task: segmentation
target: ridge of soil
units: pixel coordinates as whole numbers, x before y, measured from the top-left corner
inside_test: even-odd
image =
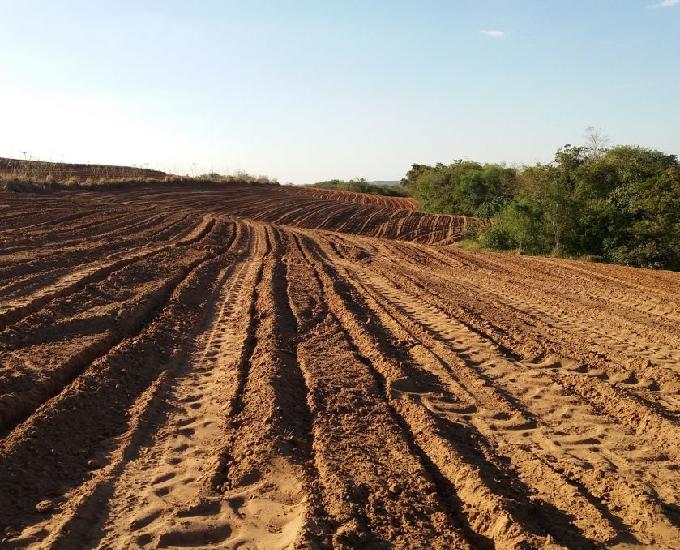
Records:
[[[574,261],[466,251],[454,246],[468,219],[425,215],[392,201],[364,203],[300,189],[232,185],[218,188],[144,187],[114,191],[74,191],[35,195],[0,192],[0,548],[633,548],[680,548],[680,274]]]

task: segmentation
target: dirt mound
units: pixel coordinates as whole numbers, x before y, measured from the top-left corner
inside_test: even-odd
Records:
[[[347,200],[355,194],[340,192],[328,195],[312,189],[289,186],[234,184],[187,184],[140,185],[130,189],[96,191],[98,199],[102,204],[154,204],[160,209],[176,209],[179,204],[198,215],[208,212],[218,215],[235,216],[251,220],[310,229],[322,229],[339,232],[427,243],[449,244],[459,240],[470,224],[477,223],[475,219],[462,216],[454,216],[425,214],[403,206],[400,198],[383,197],[384,201],[377,203],[370,202],[371,195],[362,195],[370,200],[364,204]]]
[[[387,196],[349,191],[306,187],[307,192],[312,194],[321,199],[323,199],[380,206],[391,208],[397,208],[409,210],[416,210],[418,206],[417,200],[407,197]]]
[[[9,177],[20,177],[41,180],[49,176],[57,182],[63,182],[73,178],[82,181],[89,179],[109,179],[140,178],[163,179],[167,174],[160,171],[135,167],[111,165],[75,164],[23,160],[0,158],[0,176]]]
[[[301,189],[269,190],[245,186],[186,188],[168,186],[111,191],[75,191],[42,195],[0,193],[0,539],[2,548],[298,548],[518,548],[679,547],[680,533],[680,371],[680,274],[559,260],[463,251],[448,245],[464,221],[394,208],[320,199]]]

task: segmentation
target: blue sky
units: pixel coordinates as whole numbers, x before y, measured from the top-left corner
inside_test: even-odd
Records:
[[[680,155],[680,0],[583,0],[257,1],[110,1],[0,0],[0,156],[30,156],[55,160],[147,165],[181,173],[244,170],[298,183],[334,178],[399,179],[412,163],[450,162],[458,157],[513,164],[549,160],[559,145],[582,142],[586,126],[601,127],[614,143],[636,143]]]

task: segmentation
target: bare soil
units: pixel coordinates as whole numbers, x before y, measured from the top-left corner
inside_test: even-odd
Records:
[[[43,178],[50,176],[59,183],[74,178],[83,181],[88,178],[142,178],[163,179],[167,174],[160,171],[142,168],[126,166],[86,164],[72,164],[57,162],[12,159],[0,157],[0,176],[8,177]]]
[[[465,251],[454,245],[469,220],[420,214],[388,199],[371,205],[299,189],[234,185],[222,187],[151,186],[118,191],[65,191],[43,195],[0,193],[0,548],[633,548],[680,548],[680,274],[562,260]]]

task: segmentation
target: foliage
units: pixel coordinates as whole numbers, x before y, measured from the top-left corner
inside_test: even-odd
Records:
[[[459,160],[450,165],[437,164],[434,168],[421,165],[413,165],[406,177],[402,180],[415,198],[419,201],[421,209],[428,212],[473,216],[487,218],[500,211],[511,198],[516,181],[515,170],[498,165],[490,164],[483,165],[475,162]]]
[[[309,186],[313,187],[334,190],[348,191],[387,196],[408,196],[408,190],[402,186],[390,185],[378,185],[367,182],[364,178],[357,178],[347,181],[336,179],[314,183]]]
[[[540,253],[544,247],[544,237],[541,233],[541,214],[540,207],[532,200],[524,197],[509,203],[493,219],[492,223],[488,229],[480,234],[479,241],[487,247],[495,249],[517,249],[531,253]]]
[[[591,137],[587,147],[566,146],[558,150],[552,163],[512,169],[501,166],[464,161],[434,166],[414,165],[403,180],[424,210],[457,215],[473,215],[490,220],[476,238],[483,247],[502,250],[514,249],[529,253],[568,256],[586,256],[610,262],[636,266],[680,270],[680,164],[676,156],[636,146],[603,147],[601,136]]]
[[[255,176],[243,171],[238,171],[232,175],[226,175],[213,172],[200,175],[192,179],[200,182],[221,183],[246,183],[255,184],[276,185],[280,185],[277,180],[263,175]]]
[[[47,192],[62,189],[76,189],[85,188],[94,190],[101,189],[113,189],[143,185],[162,185],[167,184],[200,185],[242,184],[257,185],[280,185],[276,180],[263,176],[253,176],[244,172],[238,172],[234,175],[206,174],[195,177],[171,175],[164,174],[162,178],[150,177],[82,177],[70,176],[65,179],[58,180],[51,174],[40,176],[21,174],[0,174],[0,191],[23,192]]]

